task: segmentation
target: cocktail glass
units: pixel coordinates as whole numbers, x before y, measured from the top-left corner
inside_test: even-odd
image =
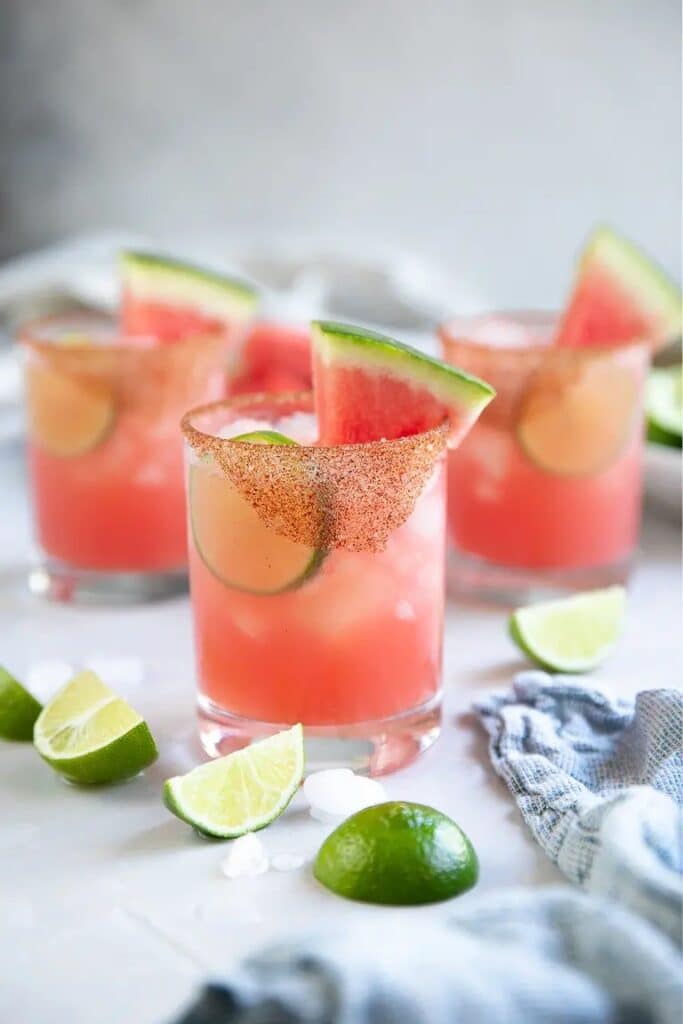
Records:
[[[32,590],[58,600],[127,601],[153,599],[187,588],[187,551],[182,443],[178,436],[178,422],[189,406],[222,395],[226,358],[239,339],[229,332],[164,343],[152,337],[120,337],[113,322],[98,316],[62,316],[27,324],[19,335],[24,358],[28,429],[28,458],[39,563],[29,576]]]
[[[191,592],[197,661],[199,725],[204,748],[214,756],[300,721],[305,726],[308,766],[346,765],[379,773],[396,769],[432,743],[439,732],[445,547],[445,453],[448,425],[398,440],[331,446],[316,446],[312,396],[290,395],[244,396],[190,411],[182,420],[187,453]],[[296,439],[304,423],[305,444],[258,443],[235,439],[236,435],[271,429]]]
[[[642,408],[649,353],[647,343],[579,348],[553,346],[557,317],[549,313],[529,312],[453,319],[440,330],[443,358],[471,373],[484,376],[496,390],[498,395],[448,461],[448,530],[452,548],[449,560],[449,582],[456,590],[515,601],[534,592],[596,587],[626,580],[638,536],[641,504]]]

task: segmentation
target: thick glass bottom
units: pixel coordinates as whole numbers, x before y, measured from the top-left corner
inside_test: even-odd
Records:
[[[490,603],[513,606],[533,601],[565,596],[567,592],[594,589],[626,583],[633,566],[633,556],[612,564],[581,568],[558,568],[536,569],[520,567],[506,567],[463,552],[450,547],[447,560],[447,583],[449,595],[459,598],[484,601]]]
[[[187,592],[188,588],[187,570],[183,569],[165,572],[109,572],[74,568],[58,560],[44,558],[30,571],[28,582],[32,593],[55,602],[100,605],[116,605],[156,601]]]
[[[387,719],[336,726],[304,726],[306,766],[307,773],[323,769],[344,767],[373,775],[387,774],[404,767],[437,740],[441,725],[441,694],[437,693],[429,702]],[[264,723],[233,715],[221,709],[200,694],[198,700],[199,735],[204,748],[211,757],[224,755],[289,727],[285,724]]]

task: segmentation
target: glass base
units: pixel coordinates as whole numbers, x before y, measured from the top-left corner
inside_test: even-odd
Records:
[[[185,593],[188,589],[187,571],[183,569],[167,572],[136,573],[132,572],[112,572],[77,569],[55,559],[45,559],[30,571],[28,582],[31,593],[55,602],[100,605],[121,605],[155,601]]]
[[[441,729],[441,693],[429,701],[404,713],[385,719],[339,726],[304,726],[306,769],[307,774],[319,770],[344,767],[375,776],[390,773],[407,765],[436,741]],[[199,736],[205,751],[212,757],[222,756],[289,727],[285,724],[264,723],[229,714],[201,695],[198,700]]]
[[[447,584],[449,594],[454,597],[510,606],[567,595],[568,591],[590,590],[617,584],[624,585],[628,580],[633,564],[632,556],[614,564],[583,568],[561,569],[526,569],[522,567],[506,567],[457,550],[450,547],[447,561]]]

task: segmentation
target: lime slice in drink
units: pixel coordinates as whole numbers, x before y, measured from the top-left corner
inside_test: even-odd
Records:
[[[205,564],[213,574],[227,586],[255,594],[270,595],[298,587],[313,575],[323,560],[324,552],[276,533],[239,491],[230,480],[214,472],[205,464],[191,466],[189,487],[192,531],[195,546]],[[275,445],[292,445],[297,443],[275,431],[258,431],[230,439],[241,442]]]
[[[625,592],[623,587],[615,586],[518,609],[510,616],[509,627],[511,638],[531,660],[552,671],[570,673],[584,673],[598,666],[611,651],[621,630],[625,609]]]
[[[683,440],[683,367],[679,365],[663,368],[653,368],[649,374],[646,392],[647,432],[648,440],[674,447],[681,447]]]
[[[39,755],[56,771],[71,781],[84,784],[112,783],[134,776],[156,759],[157,749],[149,728],[141,716],[104,684],[93,671],[83,671],[63,687],[45,707],[35,723],[34,742]]]
[[[516,428],[517,438],[526,456],[542,471],[556,475],[573,476],[592,475],[603,471],[618,458],[635,429],[638,415],[638,392],[635,378],[628,367],[619,366],[608,359],[587,359],[578,373],[569,366],[564,373],[553,367],[540,369],[532,378],[520,402]]]
[[[323,843],[314,862],[314,875],[324,885],[339,896],[364,902],[392,905],[416,905],[449,899],[473,888],[478,878],[478,859],[469,839],[454,821],[432,807],[410,802],[392,801],[363,809],[340,824]]]
[[[83,455],[95,448],[108,437],[116,421],[116,408],[111,392],[104,381],[94,379],[86,381],[75,375],[59,372],[48,366],[28,364],[26,372],[26,393],[29,434],[33,442],[49,454],[65,458]]]
[[[42,709],[42,705],[5,669],[0,666],[0,738],[19,741],[28,741],[33,739],[33,732],[34,724]]]
[[[168,779],[164,787],[164,802],[171,812],[203,834],[218,838],[233,838],[265,827],[282,813],[292,799],[303,777],[304,763],[303,728],[298,725],[193,770],[185,775]]]

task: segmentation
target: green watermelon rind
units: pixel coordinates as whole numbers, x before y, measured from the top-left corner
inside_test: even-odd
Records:
[[[682,312],[682,294],[674,281],[635,244],[605,224],[596,229],[588,241],[581,258],[579,272],[579,280],[597,267],[606,270],[618,287],[634,299],[643,315],[652,319],[654,328],[665,338],[674,338],[681,334]]]
[[[495,397],[495,390],[482,380],[400,342],[374,331],[331,321],[313,321],[312,326],[312,338],[317,353],[326,365],[337,363],[346,367],[355,367],[370,371],[375,370],[428,389],[431,394],[446,406],[478,413]]]
[[[655,368],[650,370],[646,388],[647,440],[655,443],[678,448],[683,447],[683,369],[679,366]]]
[[[197,309],[202,314],[230,322],[240,322],[248,320],[254,313],[259,300],[258,290],[243,281],[186,262],[152,253],[128,250],[120,254],[120,272],[123,286],[129,289],[136,300],[154,302],[172,307]]]

